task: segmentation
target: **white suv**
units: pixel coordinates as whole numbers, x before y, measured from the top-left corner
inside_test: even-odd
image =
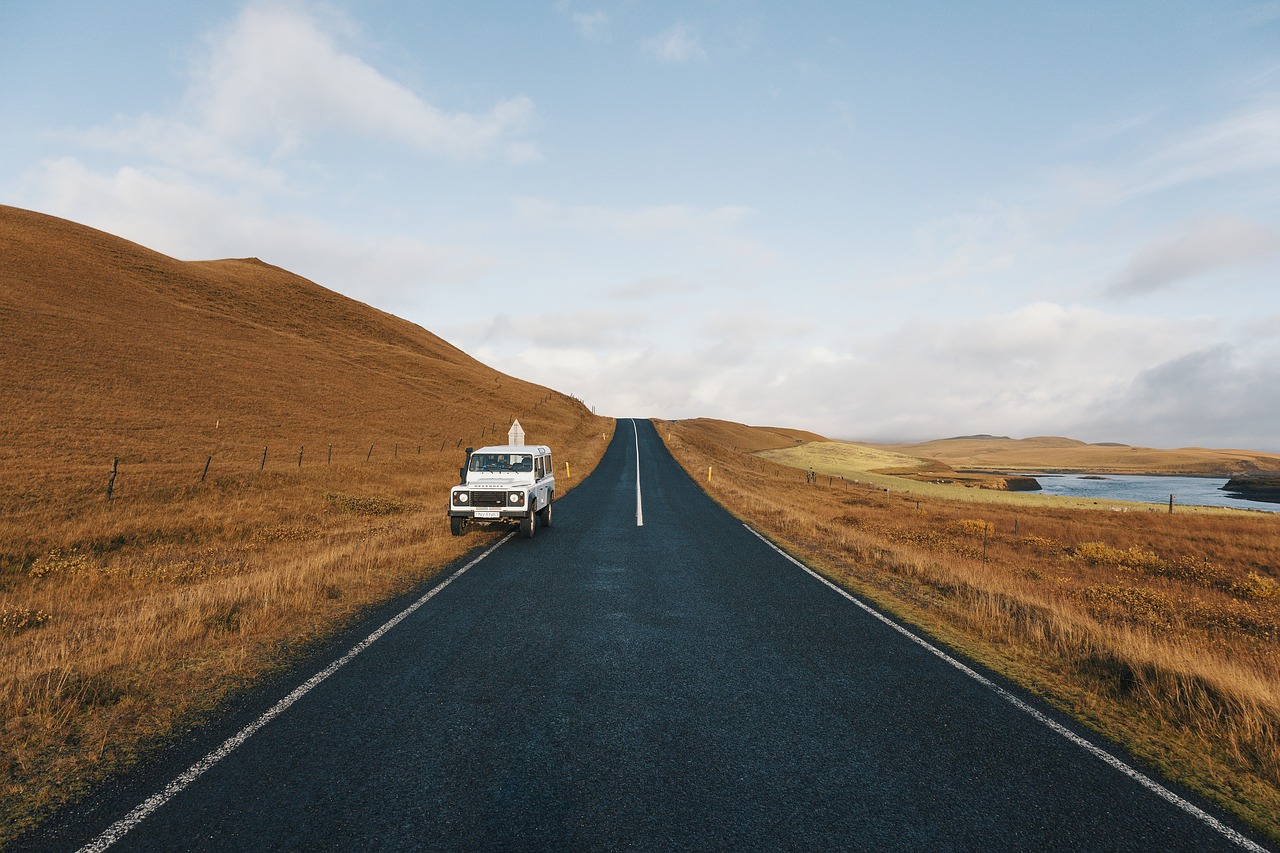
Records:
[[[462,535],[473,523],[495,523],[518,524],[525,539],[532,537],[538,526],[551,527],[555,485],[552,455],[549,447],[505,445],[484,447],[477,450],[468,449],[466,463],[460,471],[462,484],[452,487],[448,513],[452,535]]]

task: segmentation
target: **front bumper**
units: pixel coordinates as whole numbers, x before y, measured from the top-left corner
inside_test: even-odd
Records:
[[[468,508],[449,508],[448,517],[457,517],[484,522],[525,519],[528,515],[527,507],[481,508],[466,507]]]

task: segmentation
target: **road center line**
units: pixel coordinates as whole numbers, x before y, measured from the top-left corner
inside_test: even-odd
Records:
[[[1166,801],[1199,820],[1229,840],[1252,853],[1268,853],[1264,848],[1162,785],[1086,739],[1076,734],[1009,692],[997,684],[859,599],[846,590],[797,560],[749,525],[743,524],[747,529],[780,555],[878,620],[976,681],[992,690],[1005,700],[1037,721],[1104,762]]]
[[[80,853],[96,853],[109,847],[232,752],[273,719],[280,715],[296,702],[420,608],[456,579],[486,558],[516,534],[512,532],[455,572],[380,627],[342,656],[298,687],[255,720],[142,803],[88,844],[81,848]]]
[[[638,430],[634,418],[632,418],[633,432],[635,436],[636,476],[636,526],[643,527],[642,495],[641,493],[640,472],[640,456],[638,434]]]

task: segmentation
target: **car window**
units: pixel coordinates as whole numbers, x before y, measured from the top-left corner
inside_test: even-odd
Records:
[[[533,458],[530,454],[478,453],[472,455],[469,470],[473,472],[506,473],[527,473],[533,471]]]

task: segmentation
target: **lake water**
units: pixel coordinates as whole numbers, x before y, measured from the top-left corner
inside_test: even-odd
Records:
[[[1280,513],[1280,504],[1234,498],[1220,490],[1228,478],[1167,476],[1105,475],[1105,479],[1088,479],[1086,475],[1037,475],[1037,479],[1043,488],[1040,494],[1059,495],[1073,497],[1167,504],[1170,494],[1174,495],[1175,505],[1195,505],[1246,508]]]

